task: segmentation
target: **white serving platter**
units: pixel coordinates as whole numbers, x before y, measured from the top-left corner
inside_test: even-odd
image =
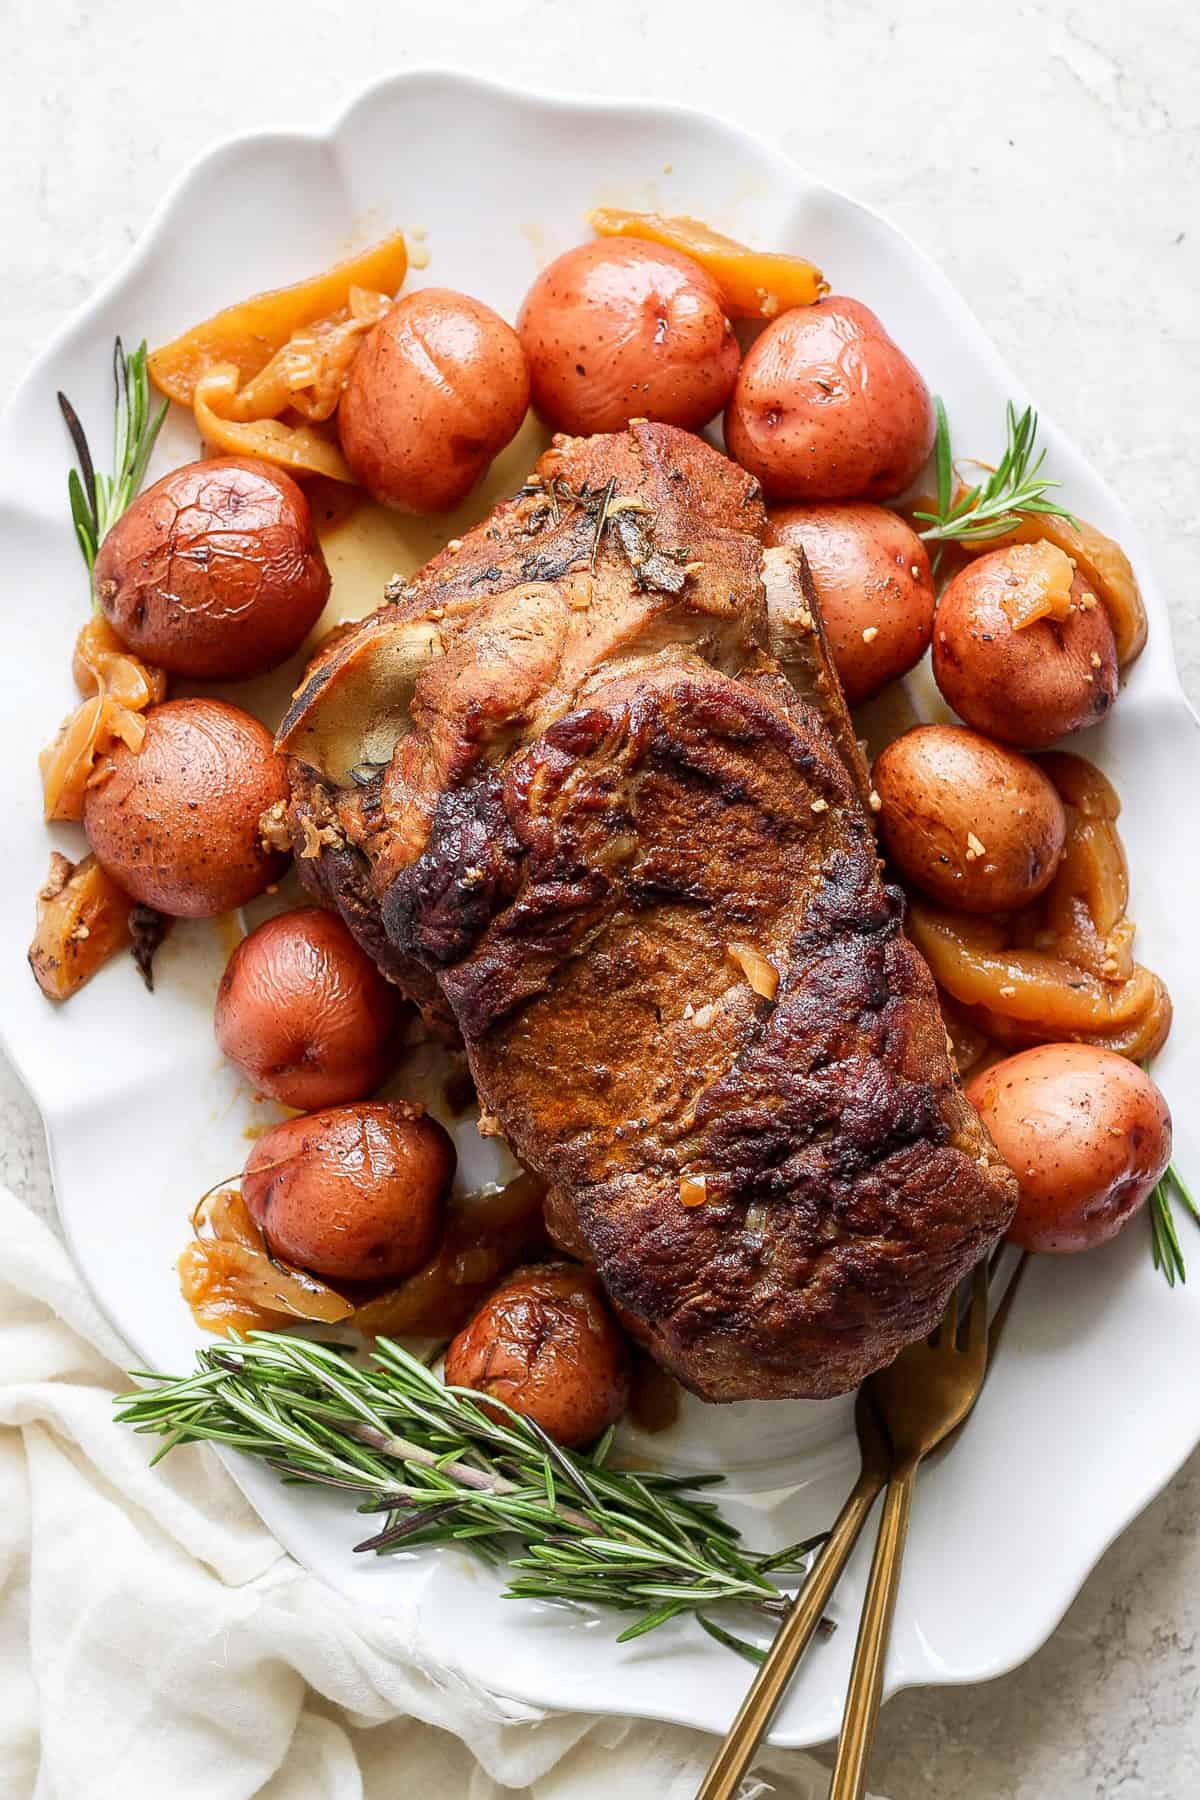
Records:
[[[210,924],[178,929],[165,949],[153,997],[122,959],[61,1010],[43,1000],[23,963],[51,842],[77,854],[79,835],[42,824],[34,755],[71,703],[68,648],[88,603],[65,500],[68,447],[54,401],[62,387],[104,445],[111,412],[109,362],[114,335],[159,342],[242,294],[299,278],[397,226],[427,231],[430,264],[409,279],[470,290],[511,318],[538,266],[585,235],[582,213],[604,201],[692,212],[760,246],[797,249],[823,266],[836,289],[866,300],[948,403],[957,445],[983,457],[999,450],[1006,401],[1027,398],[947,279],[892,227],[733,126],[670,106],[576,101],[524,94],[454,75],[417,72],[380,83],[321,135],[248,135],[211,151],[173,187],[126,265],[56,336],[25,379],[0,425],[0,512],[8,595],[3,683],[9,839],[0,905],[7,944],[3,1039],[45,1115],[60,1213],[73,1252],[104,1310],[145,1363],[182,1372],[200,1337],[179,1297],[173,1268],[194,1197],[241,1166],[248,1129],[267,1115],[218,1057],[210,1007],[229,939]],[[1200,1387],[1191,1379],[1200,1307],[1196,1285],[1169,1292],[1152,1266],[1141,1221],[1107,1250],[1069,1261],[1038,1259],[1029,1272],[984,1401],[959,1450],[921,1476],[888,1665],[887,1688],[980,1680],[1011,1668],[1042,1644],[1104,1548],[1161,1487],[1200,1438]],[[327,1497],[281,1486],[270,1472],[232,1459],[239,1482],[289,1551],[353,1601],[364,1620],[396,1618],[421,1659],[525,1702],[725,1728],[745,1687],[746,1668],[686,1623],[618,1648],[612,1620],[500,1600],[498,1582],[455,1551],[378,1560],[349,1555],[363,1524]],[[1200,846],[1189,826],[1200,769],[1200,738],[1173,668],[1166,609],[1137,528],[1075,447],[1044,418],[1042,435],[1068,504],[1122,540],[1136,566],[1150,610],[1151,639],[1108,722],[1078,741],[1119,786],[1141,956],[1166,977],[1176,1002],[1176,1031],[1156,1070],[1174,1109],[1181,1168],[1200,1169],[1200,1128],[1189,1100],[1200,1086],[1200,1046],[1190,1029],[1200,977],[1191,941],[1191,897],[1200,891]],[[830,1522],[855,1472],[850,1401],[705,1407],[690,1401],[677,1427],[639,1447],[673,1466],[728,1469],[727,1506],[757,1544],[788,1541]],[[812,1649],[775,1723],[776,1742],[809,1745],[836,1732],[870,1549],[859,1547],[833,1609],[845,1628]],[[366,611],[390,566],[412,567],[460,521],[363,540],[351,525],[329,543],[339,610]],[[493,1176],[496,1154],[465,1122],[456,1130],[467,1184]],[[496,490],[517,484],[536,447],[529,432],[467,511],[478,517]],[[196,452],[188,422],[171,420],[151,474]],[[291,669],[236,696],[275,719]]]

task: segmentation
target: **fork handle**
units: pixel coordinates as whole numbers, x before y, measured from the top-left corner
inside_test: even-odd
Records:
[[[864,1469],[843,1506],[828,1537],[797,1594],[698,1792],[695,1800],[733,1800],[799,1660],[810,1641],[883,1484],[882,1475]]]
[[[909,1519],[916,1462],[894,1472],[887,1489],[856,1646],[828,1800],[862,1800],[881,1701],[883,1672],[893,1616]]]

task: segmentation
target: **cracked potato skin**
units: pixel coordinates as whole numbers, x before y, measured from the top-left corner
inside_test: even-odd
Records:
[[[445,1359],[445,1381],[491,1395],[532,1419],[556,1442],[569,1448],[589,1445],[621,1417],[629,1401],[631,1363],[628,1347],[593,1275],[581,1266],[562,1263],[519,1270],[509,1277],[450,1344]]]
[[[176,469],[140,495],[106,535],[95,561],[94,588],[99,604],[124,643],[139,656],[170,673],[196,679],[240,680],[273,668],[297,650],[324,608],[330,589],[330,577],[303,490],[289,475],[254,459],[230,457],[200,460]]]

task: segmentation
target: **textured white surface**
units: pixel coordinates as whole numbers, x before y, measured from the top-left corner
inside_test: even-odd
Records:
[[[1200,351],[1195,320],[1200,31],[1193,17],[1166,3],[980,11],[916,3],[897,22],[885,8],[758,6],[754,31],[739,43],[723,15],[659,0],[653,8],[615,0],[603,10],[462,0],[452,20],[438,9],[376,5],[297,9],[251,0],[182,13],[18,0],[0,85],[6,123],[0,241],[8,330],[0,347],[0,388],[7,392],[33,349],[127,249],[171,175],[212,137],[263,124],[323,121],[352,91],[386,68],[441,61],[573,92],[662,94],[718,109],[776,138],[814,173],[882,207],[939,259],[1042,404],[1089,450],[1154,542],[1158,570],[1172,596],[1184,677],[1194,697],[1200,684],[1200,641],[1193,595],[1200,527],[1193,475],[1200,447]],[[1196,1722],[1200,1470],[1194,1462],[1102,1563],[1051,1644],[1024,1670],[986,1688],[900,1697],[885,1713],[873,1782],[896,1800],[938,1795],[1181,1798],[1200,1787],[1200,1729]],[[8,1078],[0,1123],[7,1180],[49,1203],[36,1119]],[[1020,1545],[1006,1546],[1019,1578]]]

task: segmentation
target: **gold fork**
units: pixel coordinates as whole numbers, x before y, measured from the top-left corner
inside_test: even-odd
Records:
[[[989,1266],[982,1262],[973,1275],[964,1349],[958,1350],[958,1298],[956,1290],[931,1345],[915,1344],[859,1390],[855,1414],[862,1466],[857,1480],[827,1540],[809,1572],[697,1794],[697,1800],[733,1800],[796,1667],[817,1626],[879,1491],[889,1486],[856,1649],[838,1755],[843,1782],[854,1780],[860,1785],[831,1788],[830,1800],[846,1800],[861,1793],[880,1703],[883,1663],[894,1605],[915,1472],[920,1461],[937,1445],[948,1447],[973,1406],[1007,1318],[1026,1259],[1019,1261],[989,1330],[987,1323],[988,1280],[998,1267],[1002,1251],[998,1249]],[[916,1433],[925,1445],[913,1457],[901,1420],[916,1421],[915,1401],[902,1399],[928,1385],[930,1417],[940,1404],[941,1429]]]
[[[983,1382],[988,1356],[988,1269],[982,1262],[972,1276],[970,1301],[960,1343],[958,1289],[954,1291],[934,1338],[910,1346],[889,1366],[871,1377],[862,1389],[863,1401],[874,1413],[891,1447],[892,1463],[855,1651],[828,1800],[862,1800],[881,1701],[884,1662],[893,1618],[916,1472],[920,1462],[963,1424],[976,1401]]]

